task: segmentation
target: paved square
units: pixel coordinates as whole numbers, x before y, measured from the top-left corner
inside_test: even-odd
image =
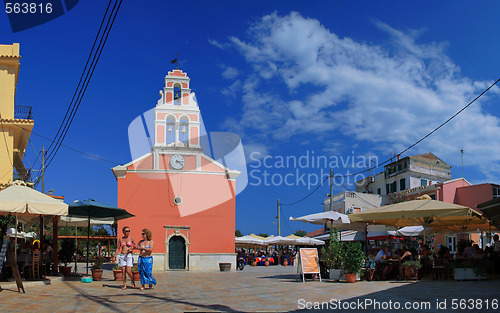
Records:
[[[155,289],[142,291],[135,289],[120,290],[121,283],[112,280],[112,271],[105,269],[103,282],[83,283],[73,280],[54,279],[51,285],[26,283],[26,294],[17,293],[17,288],[12,284],[0,284],[5,289],[0,292],[1,312],[204,312],[280,312],[303,311],[315,306],[323,311],[380,312],[392,311],[387,307],[390,303],[393,309],[397,302],[402,306],[406,304],[424,306],[427,302],[430,307],[425,312],[450,312],[453,299],[471,307],[467,312],[497,312],[492,304],[500,299],[500,279],[495,279],[484,281],[435,281],[403,282],[392,281],[358,282],[354,284],[324,280],[323,282],[308,280],[304,283],[297,280],[296,267],[247,267],[242,271],[201,273],[179,271],[154,273],[158,283]],[[376,300],[379,306],[357,306]],[[437,309],[437,301],[441,302],[441,307],[446,299],[446,309]],[[474,305],[464,302],[469,299],[475,299]],[[349,305],[350,309],[338,309],[342,305]],[[401,311],[408,312],[412,311],[400,307]],[[485,310],[488,303],[490,310]],[[481,309],[477,298],[481,303]]]

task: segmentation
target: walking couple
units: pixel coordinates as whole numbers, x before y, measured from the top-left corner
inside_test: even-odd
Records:
[[[135,283],[131,269],[133,265],[133,250],[139,250],[139,256],[137,264],[141,282],[140,290],[144,290],[146,285],[148,284],[151,290],[156,283],[156,279],[152,276],[153,260],[152,253],[154,245],[152,238],[152,232],[148,229],[143,229],[141,234],[142,238],[137,244],[134,239],[130,235],[130,228],[126,226],[122,228],[123,233],[123,237],[117,239],[117,249],[115,253],[114,261],[116,261],[116,256],[118,256],[118,266],[122,269],[123,283],[122,291],[123,290],[127,289],[126,280],[127,274],[130,278],[132,286],[135,289]]]

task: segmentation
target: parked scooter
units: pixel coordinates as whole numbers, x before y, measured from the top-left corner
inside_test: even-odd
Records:
[[[237,270],[243,270],[245,265],[245,258],[243,257],[238,257],[237,264]]]
[[[237,257],[237,270],[243,270],[245,265],[245,251],[246,250],[242,249],[238,252]]]

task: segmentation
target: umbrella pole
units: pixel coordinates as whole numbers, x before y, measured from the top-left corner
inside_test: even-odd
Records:
[[[423,230],[423,237],[424,235],[423,242],[424,246],[426,243],[426,233],[425,224],[423,224],[424,229]]]
[[[77,273],[77,254],[79,253],[76,253],[77,251],[78,245],[77,228],[77,224],[75,221],[75,266],[74,272]]]
[[[15,243],[14,248],[15,246],[14,250],[15,254],[14,252],[14,259],[17,264],[17,232],[18,216],[16,212],[16,217],[15,234]]]
[[[87,247],[86,264],[86,275],[88,276],[89,257],[89,248],[90,230],[90,211],[89,209],[88,222],[88,227],[87,236],[88,234],[87,243]]]

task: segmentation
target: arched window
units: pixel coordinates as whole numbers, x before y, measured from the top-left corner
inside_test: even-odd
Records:
[[[187,147],[188,144],[189,134],[189,124],[187,119],[186,118],[182,118],[180,122],[179,135],[179,141],[184,143]]]
[[[175,142],[175,123],[173,119],[169,117],[166,121],[167,126],[166,133],[166,143],[167,145],[171,144]]]
[[[179,84],[175,84],[174,87],[174,105],[180,105],[181,103],[181,96],[182,98],[181,91],[181,85]]]

